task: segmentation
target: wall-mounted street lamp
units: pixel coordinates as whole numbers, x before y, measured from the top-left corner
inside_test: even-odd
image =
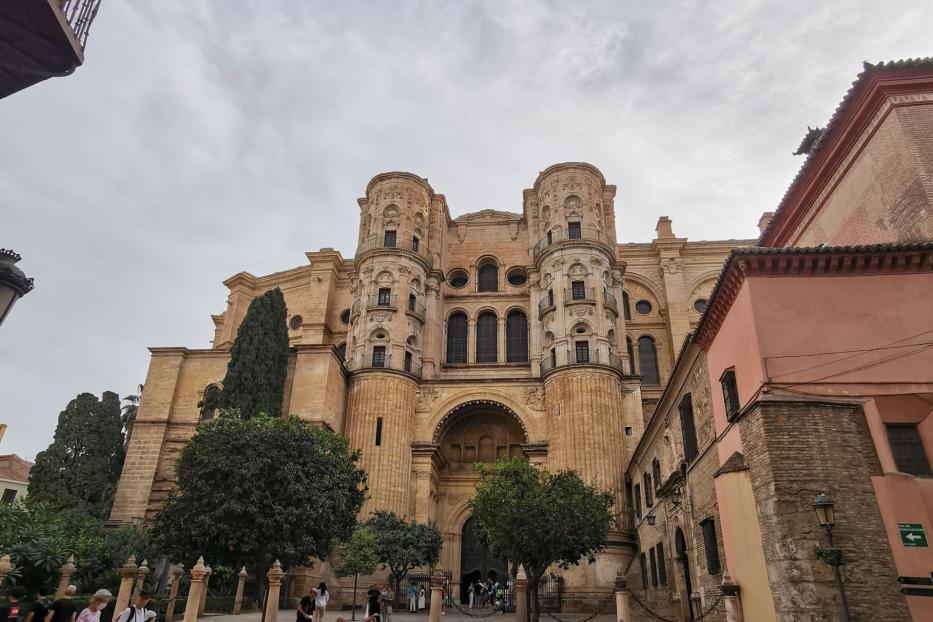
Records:
[[[670,499],[673,505],[679,505],[681,501],[681,490],[682,489],[678,488],[673,490],[670,494]]]
[[[842,551],[834,546],[832,532],[834,525],[834,503],[826,494],[821,492],[814,499],[811,505],[821,526],[826,530],[829,548],[816,547],[816,555],[833,568],[834,579],[840,596],[844,622],[850,622],[851,618],[841,576],[840,566],[845,563]]]
[[[25,273],[15,265],[21,259],[20,255],[11,250],[5,249],[0,249],[0,326],[3,323],[16,301],[34,288],[33,279],[26,277]]]

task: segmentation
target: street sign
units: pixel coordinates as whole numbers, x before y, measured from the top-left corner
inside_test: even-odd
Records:
[[[897,524],[902,543],[906,547],[928,547],[927,541],[922,524],[904,523]]]

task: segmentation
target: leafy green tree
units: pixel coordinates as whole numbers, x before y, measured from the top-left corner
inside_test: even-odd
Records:
[[[536,468],[519,458],[499,461],[493,465],[477,465],[480,475],[476,493],[470,503],[481,537],[494,555],[506,554],[513,563],[513,575],[521,563],[528,576],[528,592],[530,621],[539,621],[538,590],[540,579],[551,565],[568,568],[584,559],[593,564],[597,553],[605,547],[611,518],[612,495],[586,484],[572,470],[552,474]]]
[[[114,392],[103,392],[101,399],[89,393],[81,393],[60,413],[53,441],[45,451],[39,453],[31,471],[28,493],[33,500],[46,502],[53,508],[61,510],[78,510],[100,519],[106,518],[109,514],[125,454],[123,427],[119,397]]]
[[[199,401],[197,405],[199,409],[201,421],[206,421],[213,418],[217,410],[221,409],[222,403],[222,389],[217,383],[210,383],[205,387],[202,400]]]
[[[222,406],[239,411],[241,417],[250,418],[262,413],[274,417],[281,417],[289,348],[286,320],[286,307],[282,291],[277,288],[255,298],[252,302],[238,330],[224,380],[221,398]]]
[[[432,566],[437,562],[442,544],[442,537],[435,525],[419,523],[413,520],[407,521],[392,512],[380,511],[372,515],[365,524],[372,532],[375,538],[378,561],[389,567],[391,579],[395,585],[396,598],[399,597],[400,583],[412,569],[423,566]]]
[[[308,563],[310,557],[325,558],[336,542],[350,537],[366,493],[366,474],[357,467],[359,452],[349,452],[347,439],[324,428],[301,421],[297,417],[278,418],[265,416],[243,419],[227,410],[214,420],[202,424],[182,450],[176,466],[176,488],[167,495],[153,525],[153,536],[170,558],[191,565],[200,554],[208,561],[237,568],[248,564],[263,580],[269,567],[277,558],[286,566]]]
[[[379,561],[377,554],[376,539],[371,530],[359,525],[348,540],[339,544],[335,551],[340,563],[334,568],[338,577],[354,576],[352,610],[351,619],[355,621],[357,584],[359,575],[365,575],[373,573],[377,568]]]

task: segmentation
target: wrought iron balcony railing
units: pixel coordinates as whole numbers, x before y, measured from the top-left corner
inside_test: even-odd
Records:
[[[100,0],[62,0],[61,5],[61,10],[72,30],[76,39],[83,50],[85,48],[91,24],[96,16],[100,4]]]
[[[393,294],[386,296],[376,294],[378,295],[370,295],[367,300],[367,309],[382,308],[393,309],[397,309],[397,295]]]
[[[356,253],[357,257],[366,252],[379,249],[399,249],[414,253],[425,261],[429,268],[433,267],[433,259],[422,239],[415,236],[383,236],[379,237],[375,237],[364,240],[357,248]]]
[[[595,302],[595,288],[564,288],[564,304],[576,302]]]
[[[423,367],[407,357],[400,362],[393,359],[392,354],[386,354],[382,356],[370,354],[361,360],[351,361],[345,361],[345,367],[351,371],[357,371],[365,369],[388,369],[405,372],[412,375],[421,381],[423,374]]]
[[[422,304],[413,299],[410,298],[406,310],[411,313],[424,320],[426,316],[426,307]]]
[[[605,306],[612,308],[618,315],[618,309],[617,300],[615,296],[608,290],[604,290],[604,302]]]
[[[539,313],[539,318],[545,314],[549,310],[555,307],[554,301],[549,297],[547,296],[540,301],[538,307]]]
[[[542,376],[553,368],[574,365],[586,365],[593,364],[610,366],[618,370],[623,373],[627,373],[625,366],[621,358],[611,352],[607,353],[601,352],[597,349],[581,349],[571,348],[566,350],[566,355],[563,360],[559,360],[556,352],[547,356],[541,361],[540,368]]]
[[[533,246],[532,251],[533,257],[536,261],[540,253],[552,245],[569,241],[585,241],[596,242],[611,246],[611,241],[608,235],[602,231],[594,228],[576,228],[574,229],[562,229],[550,231]]]

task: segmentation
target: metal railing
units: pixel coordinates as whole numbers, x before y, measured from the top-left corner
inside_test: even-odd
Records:
[[[550,300],[548,296],[545,296],[539,303],[538,308],[539,314],[539,318],[544,315],[544,313],[551,309],[555,307],[554,301]]]
[[[101,0],[62,0],[61,5],[61,10],[73,32],[76,39],[83,50],[84,50],[89,33],[90,27],[97,14]]]
[[[561,362],[556,353],[552,355],[550,354],[543,359],[540,364],[541,375],[557,367],[576,365],[586,365],[593,364],[610,366],[618,370],[623,373],[628,373],[622,359],[618,356],[611,352],[606,353],[596,349],[578,350],[575,348],[570,348],[566,350],[566,355]]]
[[[370,295],[367,300],[367,309],[380,308],[385,308],[396,309],[397,295],[393,294],[387,296],[382,296],[378,295]]]
[[[356,258],[368,251],[380,249],[387,249],[391,248],[404,250],[415,254],[425,260],[429,268],[433,268],[433,259],[426,246],[423,239],[412,236],[398,236],[388,239],[383,236],[366,239],[356,249]]]
[[[423,376],[423,367],[410,359],[404,359],[400,361],[394,360],[391,353],[386,353],[385,357],[381,359],[374,359],[371,353],[361,360],[347,361],[345,363],[346,368],[350,371],[356,371],[364,369],[388,369],[405,372],[414,376],[420,381]]]
[[[419,303],[414,299],[410,298],[406,309],[409,312],[424,320],[426,316],[426,308],[424,304]]]
[[[581,301],[590,302],[595,302],[595,288],[564,288],[564,304]]]
[[[568,241],[586,241],[603,243],[611,246],[611,241],[608,235],[599,229],[591,228],[581,228],[579,229],[562,229],[550,231],[547,235],[539,240],[532,248],[533,259],[537,260],[539,254],[547,248],[555,244]]]
[[[618,306],[616,297],[608,290],[604,290],[604,305],[613,309],[618,313]]]

